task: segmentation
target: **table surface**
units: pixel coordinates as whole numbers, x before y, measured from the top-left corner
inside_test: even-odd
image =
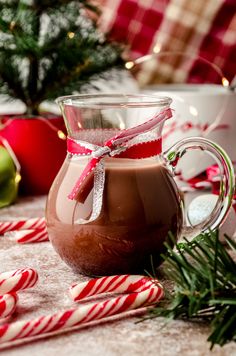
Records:
[[[162,318],[140,322],[140,316],[135,315],[121,319],[117,319],[104,323],[32,342],[8,349],[1,350],[2,355],[14,355],[19,356],[36,355],[71,355],[84,355],[88,356],[101,355],[105,356],[134,355],[156,355],[163,356],[182,355],[201,356],[214,355],[229,356],[236,355],[236,343],[230,343],[221,348],[217,346],[210,353],[209,348],[210,344],[206,340],[210,330],[207,325],[182,321],[172,321],[167,324]],[[70,308],[75,306],[68,296],[68,287],[74,282],[84,281],[88,278],[74,273],[63,263],[55,252],[49,242],[24,245],[20,245],[5,237],[1,237],[0,246],[0,272],[8,271],[18,268],[28,266],[36,269],[39,274],[39,283],[31,289],[19,293],[19,302],[17,310],[11,321],[24,320]],[[17,203],[7,208],[1,209],[1,219],[7,220],[22,217],[35,217],[44,215],[46,197],[29,197],[19,199]]]

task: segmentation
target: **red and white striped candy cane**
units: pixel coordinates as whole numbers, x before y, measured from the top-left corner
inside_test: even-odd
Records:
[[[6,294],[7,293],[11,293],[28,288],[29,288],[33,287],[36,283],[38,279],[38,274],[34,269],[30,268],[21,268],[23,269],[18,269],[13,271],[1,273],[0,276],[0,295]]]
[[[49,241],[49,239],[47,229],[45,226],[44,228],[36,229],[31,229],[15,231],[10,231],[12,232],[7,233],[9,237],[13,237],[17,242],[23,244],[32,243]]]
[[[53,333],[62,331],[86,323],[100,319],[144,306],[148,306],[156,303],[161,299],[164,294],[163,289],[157,281],[142,276],[138,276],[134,283],[137,283],[137,287],[132,288],[132,282],[129,286],[133,291],[126,295],[116,297],[103,301],[82,305],[75,309],[71,309],[66,311],[57,313],[52,315],[44,316],[28,321],[22,321],[9,324],[0,325],[0,345],[8,342],[12,343],[17,340],[27,338],[37,338],[37,336],[48,336]],[[124,286],[125,291],[130,290],[130,289]],[[82,288],[84,290],[84,282]],[[137,292],[139,289],[142,291]]]
[[[0,318],[4,318],[10,316],[15,311],[18,299],[18,297],[16,293],[11,293],[13,294],[7,294],[0,296]]]
[[[40,229],[45,228],[46,224],[45,222],[45,218],[33,218],[29,219],[24,219],[16,221],[6,221],[0,222],[0,235],[2,235],[7,232],[10,231],[18,230],[35,229]]]
[[[104,293],[112,292],[117,293],[125,293],[140,292],[151,287],[154,280],[148,277],[136,275],[114,275],[116,276],[111,276],[91,279],[87,282],[80,283],[78,284],[74,284],[70,287],[69,292],[71,296],[74,301],[78,301],[85,298],[99,294]],[[158,285],[159,282],[156,279],[155,282]],[[160,288],[162,286],[159,284]]]

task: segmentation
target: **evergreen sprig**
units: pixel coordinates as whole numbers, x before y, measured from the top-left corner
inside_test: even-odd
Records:
[[[95,75],[102,73],[110,68],[122,65],[121,53],[123,49],[110,41],[98,31],[96,23],[94,19],[99,10],[93,4],[92,0],[0,0],[0,94],[6,94],[10,97],[19,99],[26,104],[28,113],[37,114],[41,101],[53,99],[58,96],[70,94],[77,91]],[[88,16],[88,10],[92,16]]]
[[[163,268],[167,278],[175,283],[175,288],[169,299],[168,305],[155,308],[151,310],[151,318],[162,316],[172,319],[198,319],[210,321],[211,333],[207,340],[211,343],[211,350],[216,343],[222,346],[229,341],[236,341],[236,263],[224,245],[219,240],[218,231],[201,234],[191,241],[185,240],[185,242],[177,245],[177,250],[175,251],[166,243],[167,255],[163,256],[165,263]],[[232,248],[232,254],[236,253],[236,243],[226,235],[225,239],[228,247]]]

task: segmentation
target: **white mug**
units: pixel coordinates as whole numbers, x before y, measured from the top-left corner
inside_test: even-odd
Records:
[[[170,147],[172,143],[187,137],[196,136],[204,137],[213,141],[220,145],[228,154],[233,162],[236,162],[236,93],[221,85],[195,84],[168,84],[162,85],[149,86],[145,91],[154,94],[172,97],[173,118],[166,122],[163,132],[163,149]],[[184,157],[180,162],[178,166],[180,170],[185,172],[182,178],[189,179],[204,171],[209,166],[215,163],[213,159],[205,154],[199,155],[199,153],[191,152]]]

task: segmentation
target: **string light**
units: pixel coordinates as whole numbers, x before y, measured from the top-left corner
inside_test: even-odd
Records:
[[[13,32],[14,27],[15,29],[16,22],[15,21],[11,21],[9,27],[11,32],[12,30]]]
[[[183,56],[187,58],[197,59],[205,63],[211,67],[218,73],[221,78],[222,84],[225,87],[229,87],[229,83],[228,79],[224,76],[222,71],[221,68],[214,63],[211,62],[205,58],[198,55],[193,54],[189,53],[185,53],[182,51],[161,51],[161,45],[157,43],[154,47],[153,49],[153,53],[142,56],[138,58],[133,61],[129,61],[125,63],[125,66],[127,70],[131,69],[135,66],[143,63],[154,58],[156,57],[154,56],[160,57],[164,56],[179,55]]]
[[[161,51],[161,45],[157,43],[154,47],[153,49],[153,53],[157,54],[158,53]]]
[[[197,108],[191,105],[189,107],[189,111],[192,115],[197,117],[198,115],[198,110],[196,109]]]
[[[222,83],[224,87],[229,87],[229,82],[227,78],[223,77],[222,78]]]
[[[33,116],[31,115],[28,117],[33,118],[35,117],[38,120],[43,122],[44,123],[56,133],[59,139],[66,140],[66,135],[62,130],[58,130],[57,126],[53,125],[49,120],[43,117],[39,116]],[[0,136],[2,143],[4,139],[4,144],[11,153],[12,156],[14,156],[15,164],[16,166],[16,161],[19,166],[19,169],[17,170],[20,170],[20,165],[16,157],[7,140]],[[9,125],[15,120],[16,120],[21,117],[20,115],[18,116],[14,116],[9,120],[5,123],[3,124],[3,128]],[[28,116],[29,115],[24,115],[24,118],[27,118]]]
[[[21,169],[21,166],[14,152],[7,139],[2,136],[0,136],[1,141],[3,145],[7,150],[13,161],[16,168],[16,172],[19,173]]]
[[[22,178],[20,173],[21,167],[21,166],[15,154],[8,141],[8,140],[1,136],[0,137],[2,142],[5,148],[6,148],[12,159],[16,168],[16,171],[14,180],[16,185],[18,185]],[[38,117],[38,119],[46,123],[52,130],[57,132],[57,135],[60,139],[65,140],[66,140],[66,136],[62,130],[57,130],[57,128],[47,120],[41,117]],[[9,122],[12,122],[17,117],[12,117],[13,120],[9,120]],[[4,124],[3,127],[5,126]]]
[[[126,62],[125,65],[126,69],[128,69],[128,70],[133,68],[134,66],[134,62],[132,61],[128,61],[130,62]]]
[[[53,130],[57,134],[58,138],[63,139],[61,140],[66,140],[66,136],[62,130],[58,130],[57,126],[53,125],[50,120],[47,119],[43,117],[39,116],[35,116],[36,119],[39,120],[43,122]],[[30,117],[32,118],[33,116],[31,115]],[[26,117],[25,115],[24,117]],[[17,117],[16,118],[17,120]]]
[[[14,163],[16,170],[15,179],[15,184],[17,185],[21,180],[20,169],[21,171],[21,166],[15,154],[8,141],[8,140],[1,136],[0,137],[4,147],[6,148]]]
[[[66,136],[63,131],[59,130],[57,132],[58,137],[63,140],[66,140]]]
[[[75,33],[73,32],[68,32],[67,35],[69,39],[73,39],[75,35]]]
[[[21,176],[19,172],[16,172],[15,179],[15,183],[18,184],[21,180],[22,177]]]

